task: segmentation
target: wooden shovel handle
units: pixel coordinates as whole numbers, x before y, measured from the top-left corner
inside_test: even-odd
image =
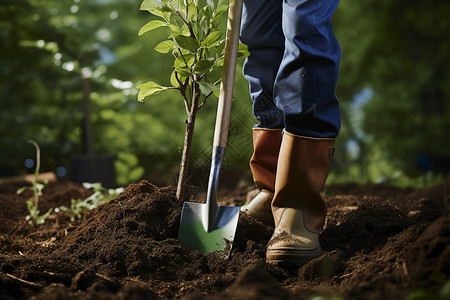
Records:
[[[226,42],[222,75],[222,79],[218,104],[216,121],[213,146],[217,146],[226,147],[227,140],[233,90],[235,76],[237,55],[238,53],[239,38],[242,10],[243,0],[231,0],[228,15]]]

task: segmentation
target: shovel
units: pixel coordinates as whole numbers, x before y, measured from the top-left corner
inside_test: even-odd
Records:
[[[217,250],[223,251],[224,256],[228,257],[230,253],[238,221],[240,207],[230,206],[222,206],[218,205],[216,199],[219,173],[226,145],[227,139],[232,97],[234,82],[239,41],[239,34],[243,0],[231,0],[228,15],[226,43],[222,76],[215,128],[210,175],[208,185],[207,199],[205,204],[201,203],[185,202],[182,211],[178,239],[187,243],[192,249],[201,251],[203,253],[211,252]]]

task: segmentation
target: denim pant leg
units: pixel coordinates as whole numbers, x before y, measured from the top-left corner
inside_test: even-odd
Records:
[[[240,38],[242,42],[248,46],[251,54],[245,61],[243,69],[244,77],[248,80],[250,87],[250,93],[253,103],[253,113],[259,123],[255,127],[268,128],[284,128],[284,120],[283,113],[276,106],[273,100],[273,88],[275,79],[284,51],[284,38],[281,25],[282,9],[282,1],[278,0],[244,0]]]
[[[340,119],[339,102],[335,94],[335,88],[338,76],[340,57],[340,48],[332,29],[332,16],[340,0],[283,0],[283,8],[282,27],[285,39],[285,49],[275,82],[274,93],[274,100],[278,108],[283,111],[285,129],[292,133],[306,136],[324,138],[334,138],[338,135],[340,128]]]

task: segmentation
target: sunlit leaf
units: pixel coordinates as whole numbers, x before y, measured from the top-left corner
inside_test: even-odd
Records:
[[[180,85],[175,76],[176,76],[175,74],[177,73],[176,70],[174,70],[171,75],[170,79],[170,83],[171,83],[173,87],[180,87]],[[178,74],[178,78],[182,84],[186,79],[188,77],[182,75]]]
[[[220,59],[217,61],[216,62],[214,65],[217,66],[223,66],[224,60],[222,57],[221,59]]]
[[[149,96],[154,95],[162,91],[168,90],[170,88],[162,86],[154,82],[147,82],[136,87],[139,89],[138,97],[138,101],[143,101],[144,99],[145,98]]]
[[[176,10],[171,6],[165,4],[162,8],[162,10],[163,12],[176,13]]]
[[[184,25],[181,31],[181,35],[188,36],[189,36],[190,32],[190,31],[187,25]]]
[[[220,7],[222,5],[224,4],[222,3],[228,3],[228,0],[218,0],[218,2],[217,6]]]
[[[251,54],[250,53],[248,49],[248,46],[242,43],[239,43],[238,50],[238,57],[247,57]]]
[[[229,6],[228,5],[224,5],[222,4],[221,6],[220,4],[214,12],[214,16],[221,16],[219,17],[224,16],[222,15],[228,11],[228,9]]]
[[[30,187],[22,187],[15,192],[18,194],[20,194],[24,192],[25,190],[30,189],[32,188]]]
[[[204,34],[206,34],[208,32],[209,28],[209,20],[208,20],[205,18],[200,21],[200,26]]]
[[[181,33],[181,29],[177,26],[172,24],[168,24],[169,27],[173,32],[174,33],[180,34]]]
[[[213,13],[214,13],[212,8],[209,6],[205,6],[204,9],[204,13],[207,21],[208,21],[213,17]]]
[[[189,5],[189,12],[188,21],[192,21],[196,17],[197,13],[197,6],[195,2],[193,0]]]
[[[144,25],[139,31],[138,34],[140,36],[147,32],[155,29],[161,27],[165,26],[169,26],[169,24],[167,22],[159,20],[153,20]]]
[[[141,5],[140,10],[146,10],[152,14],[156,16],[161,17],[167,21],[171,20],[170,19],[170,15],[173,11],[166,6],[162,1],[158,0],[144,0]]]
[[[183,56],[181,56],[181,55],[176,58],[174,63],[174,67],[188,67],[193,63],[195,59],[193,55],[191,54],[183,54]]]
[[[149,11],[153,9],[161,9],[163,5],[163,2],[159,0],[143,0],[140,7],[140,10],[145,10]]]
[[[171,40],[167,40],[160,43],[154,48],[155,50],[156,51],[160,53],[168,53],[176,49],[176,47],[175,43]]]
[[[219,5],[215,10],[213,16],[212,21],[211,21],[213,26],[216,27],[218,26],[222,19],[224,14],[228,11],[228,5]]]
[[[217,52],[219,55],[223,55],[224,54],[225,46],[225,40],[221,40],[216,46],[215,48]]]
[[[200,26],[198,22],[194,20],[191,21],[192,27],[192,29],[194,33],[197,38],[201,39],[202,35],[201,27]],[[184,35],[189,35],[189,33],[188,33]]]
[[[220,41],[221,35],[222,37],[222,32],[218,31],[212,31],[202,42],[202,47],[208,47],[208,48],[216,46]]]
[[[215,1],[213,0],[207,0],[207,4],[214,9],[215,9]]]

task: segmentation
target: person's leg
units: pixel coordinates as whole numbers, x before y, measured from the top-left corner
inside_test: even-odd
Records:
[[[275,191],[272,203],[272,211],[276,228],[267,248],[266,261],[273,263],[289,263],[302,264],[320,255],[322,251],[319,241],[319,234],[324,223],[326,214],[326,207],[321,192],[329,171],[331,158],[334,152],[334,139],[338,134],[340,126],[339,104],[334,92],[337,79],[340,56],[340,49],[331,27],[331,18],[339,0],[285,0],[283,6],[283,30],[286,40],[284,54],[275,83],[275,103],[284,114],[285,129],[279,154],[276,174]]]
[[[283,36],[281,20],[282,16],[282,2],[278,0],[244,0],[242,17],[240,38],[242,42],[248,46],[250,55],[246,60],[244,64],[243,71],[244,77],[248,80],[250,87],[250,93],[253,103],[253,112],[259,123],[254,127],[275,129],[276,128],[284,128],[283,113],[275,106],[273,98],[273,89],[274,83],[284,51],[284,45],[285,41]]]
[[[242,208],[243,211],[265,224],[273,225],[273,217],[271,211],[271,202],[273,198],[276,168],[281,140],[281,135],[284,124],[283,114],[276,106],[273,99],[273,88],[275,79],[284,51],[284,38],[281,25],[282,11],[282,2],[278,0],[244,0],[243,14],[241,30],[241,41],[249,47],[250,54],[244,65],[243,72],[250,85],[250,93],[253,103],[253,113],[259,123],[253,129],[253,142],[254,152],[250,161],[250,166],[255,184],[260,189],[260,193],[247,205]]]
[[[340,127],[340,120],[339,103],[335,93],[335,88],[338,76],[340,57],[340,48],[332,29],[332,16],[340,0],[284,0],[283,5],[283,31],[285,38],[285,52],[275,82],[274,97],[277,107],[284,112],[284,124],[287,131],[297,135],[321,138],[334,138],[338,135]]]

